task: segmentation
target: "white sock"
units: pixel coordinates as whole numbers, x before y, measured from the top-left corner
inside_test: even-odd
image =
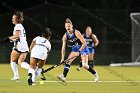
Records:
[[[29,65],[27,62],[22,62],[21,65],[22,68],[29,69],[30,66]]]
[[[37,68],[35,72],[35,78],[36,78],[41,74],[42,70],[42,68]]]
[[[14,62],[10,62],[10,64],[14,74],[14,76],[19,76],[18,71],[17,64]]]
[[[35,70],[34,69],[30,67],[28,71],[28,73],[31,73],[32,75],[32,81],[35,82]]]

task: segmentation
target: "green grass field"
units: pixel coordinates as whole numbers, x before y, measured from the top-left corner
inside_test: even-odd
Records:
[[[46,73],[47,80],[42,84],[38,83],[41,81],[40,77],[38,77],[37,82],[35,86],[29,86],[27,83],[27,70],[23,69],[19,67],[19,72],[21,79],[22,80],[16,81],[11,81],[10,79],[12,76],[13,75],[9,64],[0,64],[0,93],[140,93],[140,68],[138,67],[119,67],[99,66],[95,66],[95,68],[98,72],[100,77],[100,81],[98,82],[93,82],[93,77],[90,73],[83,69],[80,71],[78,71],[76,70],[77,66],[72,66],[67,78],[67,82],[65,83],[61,82],[57,79],[57,75],[61,73],[62,73],[63,67],[63,66],[58,67]],[[51,66],[49,65],[47,66],[45,66],[45,68]]]

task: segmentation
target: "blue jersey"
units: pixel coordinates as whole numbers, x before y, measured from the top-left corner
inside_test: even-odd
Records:
[[[67,42],[67,46],[70,47],[77,45],[81,45],[82,44],[80,40],[76,37],[75,33],[75,29],[74,28],[73,33],[71,36],[67,33],[69,32],[66,32]]]
[[[76,37],[75,32],[76,30],[74,28],[73,33],[71,36],[67,33],[69,32],[66,32],[67,41],[67,45],[68,47],[72,47],[72,52],[78,52],[81,47],[82,44],[80,40]],[[82,54],[86,53],[88,55],[89,54],[89,50],[87,46],[79,53]]]
[[[90,53],[94,53],[95,52],[94,49],[94,43],[92,38],[92,34],[88,37],[87,38],[86,34],[84,34],[84,38],[86,42]]]
[[[94,47],[94,43],[92,38],[92,34],[88,37],[87,38],[86,34],[84,34],[84,38],[87,44],[88,48],[93,48]]]

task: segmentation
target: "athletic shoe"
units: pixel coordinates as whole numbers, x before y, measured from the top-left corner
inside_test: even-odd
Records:
[[[77,71],[80,71],[82,69],[79,67],[78,66]]]
[[[14,77],[10,79],[12,80],[20,80],[20,77],[18,76],[14,76]]]
[[[64,82],[66,81],[66,79],[63,74],[59,74],[61,75],[58,75],[58,79],[59,79]]]
[[[32,74],[30,72],[28,75],[28,84],[31,85],[33,84],[32,78]]]
[[[94,73],[94,79],[96,83],[99,79],[99,76],[97,70],[95,75]]]

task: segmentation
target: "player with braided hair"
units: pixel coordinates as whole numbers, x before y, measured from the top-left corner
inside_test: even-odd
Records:
[[[30,46],[30,53],[31,51],[30,60],[30,67],[28,71],[28,83],[29,85],[33,85],[35,83],[35,79],[41,74],[42,70],[42,68],[44,65],[48,55],[48,53],[51,49],[51,45],[49,41],[51,36],[51,32],[49,28],[47,28],[42,32],[42,36],[38,36],[34,38]]]

